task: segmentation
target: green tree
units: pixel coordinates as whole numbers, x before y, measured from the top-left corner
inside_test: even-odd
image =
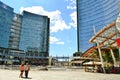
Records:
[[[106,50],[103,54],[102,56],[104,60],[105,61],[109,63],[113,63],[113,61],[110,51],[108,51]]]
[[[119,52],[117,48],[112,50],[114,51],[113,52],[117,61],[119,60]]]
[[[76,52],[72,54],[74,55],[72,56],[80,56],[84,53],[80,52]]]

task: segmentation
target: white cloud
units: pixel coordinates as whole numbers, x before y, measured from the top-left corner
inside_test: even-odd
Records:
[[[70,14],[70,17],[71,17],[71,22],[69,23],[70,26],[75,27],[75,29],[77,29],[77,12],[76,12],[76,0],[66,0],[68,2],[67,9],[72,10],[73,12]],[[74,10],[74,11],[73,10]]]
[[[59,39],[55,37],[50,36],[50,44],[62,44],[63,46],[64,42],[61,42],[60,39]]]
[[[25,7],[27,8],[21,7],[20,9],[20,13],[24,12],[23,11],[23,10],[34,13],[42,15],[48,15],[48,12],[44,10],[44,8],[40,6],[34,6],[30,7]]]
[[[72,9],[70,10],[76,9],[76,0],[65,0],[70,3],[67,5],[67,9]]]
[[[67,6],[67,9],[76,9],[76,6]]]
[[[67,24],[63,21],[65,20],[58,20],[53,24],[55,25],[51,26],[50,30],[51,28],[51,32],[58,32],[58,30],[62,30],[61,31],[65,29],[70,29],[72,27],[65,25]]]
[[[61,31],[65,29],[70,29],[71,27],[65,23],[66,22],[62,19],[61,12],[58,10],[47,12],[49,11],[44,10],[44,8],[40,6],[34,6],[30,7],[25,7],[27,8],[21,7],[20,10],[21,14],[23,10],[34,13],[42,15],[45,15],[49,17],[50,19],[51,26],[50,29],[51,32],[56,32]]]
[[[70,14],[71,19],[71,23],[70,21],[69,25],[74,27],[77,28],[77,12],[75,10],[74,12]]]

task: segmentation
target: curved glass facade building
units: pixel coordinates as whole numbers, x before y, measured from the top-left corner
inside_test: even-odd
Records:
[[[13,17],[14,12],[13,14],[13,8],[12,8],[1,2],[0,3],[0,47],[8,48],[9,41],[10,31]]]
[[[97,32],[105,26],[110,23],[116,20],[116,19],[118,15],[119,10],[118,8],[118,4],[120,0],[77,0],[77,16],[78,32],[78,51],[84,52],[88,49],[94,45],[89,43],[89,39],[94,35],[93,26],[95,26]]]
[[[48,54],[49,38],[49,18],[47,16],[43,16],[35,14],[25,11],[23,12],[22,25],[20,37],[20,43],[19,48],[20,50],[24,50],[25,52],[29,52],[29,53],[28,55],[35,56],[49,56]],[[30,53],[31,51],[33,52],[31,53]]]

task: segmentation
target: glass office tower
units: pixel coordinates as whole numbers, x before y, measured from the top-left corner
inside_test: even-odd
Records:
[[[10,31],[11,26],[12,22],[14,12],[13,14],[13,8],[12,8],[1,2],[0,3],[0,47],[8,48],[9,41]]]
[[[93,26],[95,26],[96,30],[97,31],[98,31],[108,24],[116,20],[119,11],[118,10],[118,4],[120,0],[77,0],[77,16],[78,32],[78,51],[84,52],[88,49],[93,46],[93,45],[89,43],[89,39],[94,35]]]
[[[26,11],[23,11],[23,14],[18,14],[14,13],[13,8],[10,7],[0,1],[0,64],[7,64],[20,63],[26,61],[28,61],[39,64],[48,64],[48,60],[47,58],[49,55],[49,26],[50,22],[49,17],[36,14],[31,13]]]
[[[24,11],[23,13],[22,24],[21,34],[19,35],[21,35],[20,38],[20,42],[19,49],[21,50],[25,50],[23,51],[27,52],[27,56],[48,56],[49,39],[49,18],[47,16],[43,16],[39,15]]]

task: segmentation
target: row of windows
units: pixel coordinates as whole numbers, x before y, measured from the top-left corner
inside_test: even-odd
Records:
[[[81,7],[87,5],[96,3],[97,0],[80,0],[82,1],[77,1],[79,5],[80,3]]]
[[[20,30],[17,30],[12,28],[10,29],[11,33],[20,34]]]
[[[85,11],[88,11],[90,9],[92,10],[92,9],[96,9],[98,7],[99,8],[100,6],[104,8],[106,8],[111,6],[111,4],[115,4],[115,3],[118,3],[118,1],[114,1],[114,0],[108,0],[108,1],[105,1],[105,0],[104,1],[96,1],[97,2],[94,1],[90,3],[85,2],[85,3],[81,3],[79,6],[81,10],[83,10],[83,11],[85,10]],[[87,3],[86,5],[85,3]],[[90,2],[90,1],[87,1]],[[98,4],[99,3],[99,4]]]
[[[114,5],[109,8],[105,10],[104,8],[104,12],[102,9],[96,11],[92,10],[86,12],[82,12],[78,15],[82,15],[80,16],[84,18],[86,17],[90,17],[90,16],[103,14],[105,13],[108,14],[112,13],[114,10],[118,10],[117,7],[113,7],[116,5]]]
[[[10,35],[10,40],[13,41],[19,41],[19,38],[11,36]]]
[[[108,4],[111,6],[106,5],[105,7],[104,5],[102,6],[99,5],[92,8],[92,7],[85,8],[83,12],[82,8],[81,10],[79,5],[79,11],[83,13],[88,12],[98,12],[98,13],[102,11],[106,11],[110,9],[113,10],[111,9],[115,7],[114,6],[118,4],[117,1],[116,2],[112,3],[114,2],[110,2],[113,4]],[[102,9],[104,10],[101,10]]]
[[[21,23],[17,22],[18,21],[13,21],[12,25],[19,27],[17,28],[21,27]]]
[[[17,26],[12,24],[11,29],[14,29],[18,31],[21,30],[21,26]]]
[[[100,24],[90,25],[86,27],[81,26],[83,27],[80,27],[80,34],[83,34],[80,36],[84,36],[82,35],[89,33],[87,34],[91,33],[92,35],[93,30],[93,26],[96,26],[96,29],[97,31],[101,29],[101,27],[107,26],[104,24],[102,24],[104,22],[100,22],[102,23]],[[112,22],[111,21],[107,21],[104,23],[108,24]],[[111,17],[111,19],[112,19],[112,18]]]
[[[17,41],[10,41],[11,42],[8,44],[16,45],[17,47],[18,43]]]
[[[112,12],[113,14],[106,15],[102,16],[102,15],[96,18],[94,18],[94,16],[91,18],[86,19],[82,19],[82,21],[80,18],[80,24],[86,24],[86,21],[89,25],[89,23],[94,22],[95,23],[96,22],[97,23],[103,21],[101,22],[106,21],[108,21],[112,16],[116,16],[115,17],[114,20],[117,16],[115,15],[119,14],[116,12],[116,10]],[[97,15],[96,14],[96,16],[97,16]]]

